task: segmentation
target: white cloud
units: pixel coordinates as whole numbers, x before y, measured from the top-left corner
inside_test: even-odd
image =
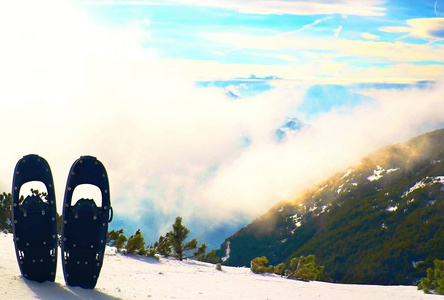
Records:
[[[298,33],[311,28],[323,22],[324,21],[329,19],[329,17],[325,17],[327,18],[319,19],[315,20],[315,21],[300,28],[292,31],[282,33],[277,36],[288,36],[293,34]]]
[[[334,31],[334,36],[337,37],[338,37],[343,28],[343,26],[341,25],[339,26]]]
[[[365,155],[387,144],[403,141],[417,134],[422,130],[429,130],[444,120],[444,103],[441,96],[444,91],[442,83],[437,89],[422,91],[416,90],[394,91],[372,91],[367,94],[377,99],[377,104],[364,104],[354,109],[334,111],[321,116],[302,132],[285,143],[277,145],[273,143],[253,145],[237,159],[225,165],[207,188],[207,197],[216,203],[223,203],[236,209],[248,207],[255,213],[259,213],[270,207],[273,201],[293,198],[299,192],[325,178],[355,163]],[[421,126],[428,124],[427,129]]]
[[[210,38],[221,43],[231,44],[237,47],[269,50],[286,49],[313,50],[326,50],[339,51],[345,54],[349,54],[365,56],[376,56],[395,60],[410,61],[433,60],[442,61],[443,57],[441,54],[443,46],[425,45],[400,42],[365,41],[341,39],[308,37],[299,36],[295,37],[275,36],[258,36],[228,33],[213,34]]]
[[[362,33],[361,36],[362,37],[365,39],[370,40],[378,40],[380,37],[376,35],[368,33]]]
[[[395,26],[383,27],[378,30],[385,32],[398,33],[408,33],[404,37],[408,36],[427,39],[436,39],[440,40],[444,39],[444,17],[438,17],[436,18],[424,18],[410,19],[406,22],[408,26]]]
[[[358,2],[349,0],[334,1],[336,2],[322,0],[312,1],[302,1],[298,0],[294,1],[276,0],[265,1],[257,0],[246,0],[242,1],[232,0],[209,0],[205,1],[191,0],[174,0],[175,3],[179,3],[228,9],[248,14],[283,14],[306,15],[323,15],[338,14],[347,15],[370,16],[384,16],[386,9],[381,6],[381,1],[367,0],[363,0]]]

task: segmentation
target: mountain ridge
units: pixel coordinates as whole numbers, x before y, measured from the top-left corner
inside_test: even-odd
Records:
[[[265,255],[272,264],[288,261],[293,257],[302,255],[315,254],[319,262],[335,281],[347,283],[396,284],[412,284],[421,277],[434,258],[442,259],[444,254],[444,229],[441,220],[444,210],[444,149],[444,128],[414,138],[406,142],[384,147],[363,158],[359,164],[349,168],[310,188],[297,198],[276,204],[268,212],[237,232],[223,243],[218,253],[222,255],[230,241],[230,255],[225,263],[229,265],[248,265],[254,257]]]

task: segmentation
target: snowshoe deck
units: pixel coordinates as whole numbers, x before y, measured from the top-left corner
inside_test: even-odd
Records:
[[[55,194],[52,174],[49,165],[45,159],[37,155],[32,155],[25,156],[17,162],[14,173],[12,193],[13,199],[12,213],[13,217],[13,229],[15,249],[20,270],[23,276],[28,279],[40,282],[55,280],[57,257],[57,223]],[[20,189],[25,183],[35,181],[41,182],[46,186],[47,194],[44,200],[40,195],[35,194],[27,196],[22,202],[20,198]]]
[[[63,213],[62,236],[62,256],[64,276],[67,285],[93,289],[95,287],[102,266],[106,242],[106,236],[108,228],[108,224],[111,220],[112,216],[112,209],[110,203],[109,183],[106,171],[102,163],[94,157],[90,156],[81,156],[72,166],[69,175],[65,192]],[[102,203],[99,208],[93,199],[79,199],[73,205],[73,193],[76,187],[83,184],[88,184],[97,186],[100,189],[102,197]]]

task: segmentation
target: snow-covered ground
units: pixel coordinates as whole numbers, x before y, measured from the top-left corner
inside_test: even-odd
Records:
[[[217,271],[214,265],[193,261],[182,262],[168,259],[158,260],[136,256],[125,256],[114,252],[112,248],[108,248],[103,268],[95,290],[87,290],[67,287],[64,283],[62,268],[59,258],[58,270],[55,283],[49,282],[41,283],[25,280],[21,275],[16,261],[11,233],[7,235],[0,233],[0,299],[55,299],[59,300],[82,299],[240,299],[332,299],[374,300],[381,299],[399,300],[420,299],[443,299],[442,296],[424,294],[413,286],[373,286],[333,284],[318,282],[303,282],[281,278],[273,275],[260,275],[254,274],[247,268],[223,267],[223,271]]]

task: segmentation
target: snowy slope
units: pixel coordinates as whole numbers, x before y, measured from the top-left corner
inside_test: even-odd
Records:
[[[182,262],[166,259],[157,260],[135,256],[125,256],[114,252],[112,248],[108,249],[101,275],[95,290],[84,290],[80,288],[69,288],[64,283],[62,269],[59,259],[58,271],[55,284],[47,282],[42,284],[26,280],[21,276],[16,261],[11,233],[7,235],[0,233],[0,299],[61,299],[66,300],[77,299],[256,299],[329,299],[333,300],[356,299],[362,300],[369,299],[375,300],[380,299],[443,299],[435,295],[426,295],[412,286],[373,286],[345,285],[316,282],[303,282],[285,279],[272,275],[263,276],[254,274],[247,268],[224,267],[222,272],[216,270],[214,265],[192,261]]]

